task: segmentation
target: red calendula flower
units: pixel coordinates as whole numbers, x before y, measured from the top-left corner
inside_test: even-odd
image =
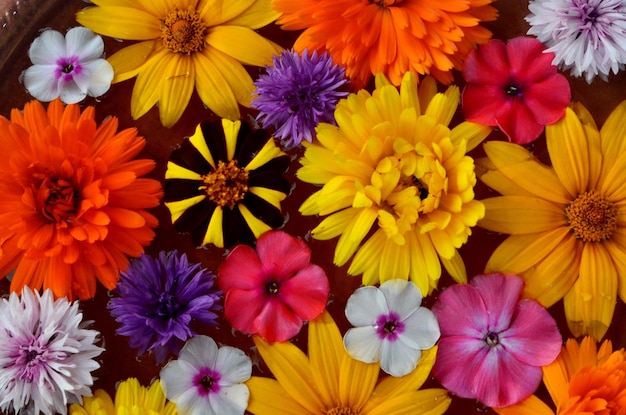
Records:
[[[81,113],[77,105],[64,106],[58,99],[45,108],[40,102],[34,101],[26,105],[23,112],[14,108],[10,120],[0,116],[0,195],[0,277],[15,269],[10,290],[21,292],[23,287],[51,289],[56,297],[88,299],[95,295],[97,279],[109,290],[115,287],[121,270],[128,264],[128,256],[139,256],[154,237],[153,228],[157,226],[157,219],[145,210],[158,205],[162,192],[159,181],[140,177],[154,169],[155,161],[146,159],[133,159],[144,147],[145,141],[134,128],[117,132],[118,122],[114,116],[97,126],[94,107],[88,107]]]
[[[225,294],[225,316],[234,328],[248,334],[258,333],[269,342],[284,342],[296,335],[300,330],[304,321],[312,320],[324,312],[329,292],[329,282],[325,273],[321,267],[310,263],[311,251],[303,241],[282,231],[268,231],[257,240],[256,251],[248,245],[238,245],[233,249],[219,269],[218,276],[218,284]]]
[[[537,39],[529,37],[517,37],[506,43],[496,39],[470,53],[465,62],[463,73],[466,83],[462,97],[462,108],[467,120],[491,126],[497,126],[506,134],[510,141],[520,144],[526,144],[536,139],[542,132],[545,126],[557,122],[563,116],[571,98],[570,86],[566,78],[557,72],[557,67],[552,65],[554,53],[545,53],[545,47]]]

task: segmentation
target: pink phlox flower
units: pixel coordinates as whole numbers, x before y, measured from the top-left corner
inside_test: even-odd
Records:
[[[503,407],[517,403],[534,393],[542,379],[542,366],[549,364],[557,357],[561,349],[562,339],[555,322],[546,309],[534,300],[520,298],[525,284],[518,276],[495,273],[474,277],[470,283],[454,285],[444,290],[433,307],[433,311],[439,322],[442,336],[439,341],[437,358],[432,373],[448,390],[461,397],[477,399],[489,407]]]
[[[552,64],[554,54],[545,52],[546,47],[534,37],[515,37],[506,44],[502,40],[495,39],[471,52],[466,59],[463,70],[463,75],[466,82],[462,96],[462,106],[465,117],[469,121],[491,126],[498,126],[506,135],[510,141],[521,145],[529,143],[539,137],[545,126],[556,122],[563,116],[571,98],[570,86],[566,78],[557,71],[557,67]]]
[[[246,245],[239,245],[234,248],[220,267],[218,273],[218,284],[225,294],[225,316],[235,329],[248,334],[258,333],[269,342],[284,342],[296,335],[300,330],[304,321],[312,320],[321,314],[325,308],[329,291],[329,281],[322,268],[310,263],[311,251],[303,241],[282,231],[270,231],[263,234],[257,241],[256,250]]]

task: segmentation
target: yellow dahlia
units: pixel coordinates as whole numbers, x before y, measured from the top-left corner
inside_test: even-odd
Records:
[[[269,0],[247,0],[241,1],[219,0],[91,0],[97,7],[87,8],[77,13],[77,21],[97,33],[119,39],[140,41],[118,51],[108,59],[115,71],[114,84],[137,76],[131,99],[131,115],[136,119],[144,115],[149,109],[158,104],[162,124],[169,127],[176,123],[185,109],[195,88],[200,98],[208,108],[221,117],[233,120],[240,119],[238,104],[249,107],[254,87],[252,79],[241,64],[260,66],[270,65],[273,55],[280,52],[281,48],[254,31],[272,22],[278,17],[278,13],[272,10]]]
[[[486,266],[487,271],[517,274],[526,279],[525,296],[536,299],[547,307],[564,298],[565,313],[570,329],[575,337],[590,333],[597,341],[604,336],[612,320],[617,295],[626,300],[626,174],[626,128],[623,121],[626,116],[626,100],[614,110],[600,131],[587,110],[578,103],[567,109],[565,116],[558,122],[546,128],[547,146],[552,166],[545,166],[531,153],[519,145],[503,142],[490,142],[483,145],[488,158],[478,162],[482,170],[481,180],[503,195],[483,200],[486,210],[485,218],[478,224],[485,228],[510,235],[493,253]]]
[[[308,357],[292,343],[267,343],[259,335],[252,336],[262,358],[277,379],[253,376],[246,382],[250,392],[248,411],[255,415],[316,415],[320,414],[335,415],[404,415],[423,414],[436,415],[443,414],[449,406],[451,401],[445,389],[419,389],[428,377],[435,360],[436,346],[424,352],[415,370],[404,377],[389,377],[379,380],[380,367],[378,363],[365,364],[351,358],[344,348],[341,334],[330,314],[324,312],[321,316],[309,323],[308,346]]]
[[[474,199],[475,172],[473,159],[465,154],[488,135],[490,128],[465,121],[451,130],[448,126],[459,104],[459,88],[450,86],[445,93],[438,93],[434,79],[426,77],[418,92],[416,75],[408,71],[404,77],[399,91],[380,73],[376,78],[376,90],[371,94],[364,89],[340,101],[335,112],[337,126],[321,122],[317,129],[318,143],[305,144],[306,149],[296,176],[303,181],[324,186],[305,201],[299,210],[303,215],[328,215],[312,232],[313,238],[325,240],[339,236],[333,261],[341,267],[356,253],[348,271],[352,275],[363,275],[363,283],[369,285],[395,278],[412,279],[426,296],[434,289],[441,274],[441,262],[457,281],[466,282],[465,267],[457,249],[466,242],[471,229],[484,214],[483,204]]]

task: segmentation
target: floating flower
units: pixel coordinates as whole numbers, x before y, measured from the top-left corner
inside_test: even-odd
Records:
[[[262,358],[272,372],[276,379],[253,376],[247,383],[250,390],[249,412],[255,415],[273,415],[278,413],[292,415],[316,415],[320,414],[339,415],[382,415],[386,414],[403,415],[425,414],[436,415],[445,413],[451,401],[444,389],[419,389],[428,378],[435,359],[436,347],[424,352],[416,369],[410,374],[400,378],[388,377],[378,380],[380,368],[376,363],[368,364],[352,359],[344,349],[340,332],[329,314],[325,311],[320,317],[309,323],[308,346],[308,357],[292,343],[279,343],[269,344],[256,334],[253,339]]]
[[[553,401],[557,407],[556,415],[565,415],[588,414],[592,415],[619,414],[626,412],[626,351],[622,349],[613,352],[612,343],[607,340],[602,343],[599,352],[593,338],[585,337],[579,345],[574,339],[569,339],[556,360],[543,368],[543,380]],[[553,411],[543,402],[534,395],[519,404],[496,410],[499,415],[554,415]]]
[[[441,82],[449,84],[452,80],[451,69],[461,69],[464,58],[478,44],[487,42],[492,33],[480,25],[481,21],[491,21],[497,18],[497,10],[490,5],[491,0],[448,0],[444,4],[414,0],[272,0],[272,7],[282,13],[277,22],[286,30],[304,30],[293,45],[296,51],[310,50],[327,51],[336,63],[344,66],[354,88],[363,88],[374,73],[384,73],[394,85],[399,85],[405,72],[412,71],[421,74],[431,74]]]
[[[114,116],[96,126],[94,107],[88,107],[81,114],[78,105],[64,105],[56,99],[45,109],[37,100],[25,105],[23,113],[16,109],[11,112],[11,121],[0,116],[0,194],[0,275],[5,276],[15,268],[10,290],[20,292],[26,284],[34,289],[50,288],[56,297],[88,299],[95,295],[97,279],[108,289],[114,289],[120,273],[129,263],[127,256],[140,256],[145,245],[151,244],[158,221],[145,209],[158,206],[162,191],[159,181],[141,177],[153,169],[155,161],[147,159],[133,159],[144,147],[145,141],[134,128],[117,132],[118,121]]]
[[[467,120],[491,126],[497,126],[506,134],[510,141],[520,144],[526,144],[536,139],[543,131],[545,125],[555,123],[563,116],[571,98],[570,86],[566,78],[557,72],[557,68],[551,64],[554,54],[545,52],[545,48],[538,40],[528,37],[519,37],[509,40],[507,44],[500,40],[493,40],[469,53],[462,72],[466,82],[462,97],[463,112]]]
[[[94,396],[84,398],[83,405],[73,404],[70,407],[70,415],[115,415],[138,414],[161,415],[177,415],[175,403],[166,401],[159,379],[157,379],[147,388],[143,386],[134,378],[130,378],[119,383],[116,390],[115,399],[114,403],[110,397],[104,390],[99,389],[94,392]]]
[[[225,119],[220,122],[202,122],[191,137],[185,139],[180,147],[172,152],[165,176],[165,204],[170,210],[174,227],[180,232],[190,232],[193,243],[197,246],[211,244],[220,247],[231,247],[239,243],[252,243],[264,232],[283,225],[280,203],[290,191],[290,183],[282,176],[290,162],[290,158],[276,146],[271,136],[264,130],[252,130],[249,125],[238,120],[234,122]]]
[[[562,342],[556,323],[547,310],[534,300],[521,299],[524,283],[518,276],[497,274],[477,275],[467,284],[459,284],[451,286],[441,293],[433,308],[441,328],[441,337],[436,361],[433,370],[434,376],[449,390],[460,397],[477,399],[489,407],[501,407],[517,403],[531,395],[541,383],[541,367],[550,363],[558,356]]]
[[[439,326],[433,312],[421,306],[422,294],[415,284],[405,280],[393,279],[381,284],[380,288],[369,286],[359,288],[349,297],[345,312],[348,321],[355,327],[348,330],[344,337],[344,344],[347,351],[354,359],[367,363],[380,362],[382,370],[393,376],[404,376],[415,370],[423,350],[432,348],[440,337]]]
[[[616,73],[624,68],[626,61],[626,2],[622,0],[533,0],[528,5],[530,13],[525,19],[531,26],[527,33],[536,36],[539,40],[549,47],[548,51],[555,54],[553,63],[566,70],[571,70],[571,74],[576,77],[584,76],[589,84],[597,75],[606,81],[610,72]]]
[[[303,241],[282,231],[271,231],[262,235],[257,241],[256,250],[246,245],[239,245],[234,248],[220,267],[218,273],[218,282],[225,294],[225,316],[234,328],[248,334],[258,333],[269,342],[284,342],[296,335],[300,330],[304,321],[311,320],[319,316],[325,308],[329,292],[329,281],[322,268],[310,263],[311,251]]]
[[[160,253],[156,259],[144,254],[139,259],[132,261],[126,271],[121,273],[121,277],[108,307],[112,315],[121,326],[116,330],[117,334],[129,337],[130,346],[139,349],[140,355],[148,351],[154,351],[157,362],[163,361],[169,351],[177,355],[186,340],[196,334],[191,327],[191,323],[195,320],[207,325],[217,326],[215,311],[222,309],[218,304],[221,292],[214,287],[215,275],[206,269],[201,268],[201,264],[189,264],[186,254],[178,255],[177,251]]]
[[[416,74],[407,72],[399,92],[383,75],[377,76],[374,94],[362,90],[339,102],[335,114],[339,126],[322,123],[317,128],[317,143],[307,145],[297,177],[304,181],[324,186],[305,201],[299,211],[305,215],[329,215],[312,232],[313,238],[325,240],[340,236],[335,250],[334,263],[342,266],[357,252],[347,272],[352,275],[363,275],[363,283],[368,286],[394,278],[410,279],[418,285],[424,296],[433,290],[441,274],[441,262],[457,281],[466,281],[465,268],[457,249],[467,241],[472,228],[483,215],[484,209],[481,202],[474,200],[475,171],[473,159],[465,154],[487,136],[492,128],[464,121],[453,129],[447,128],[459,103],[459,89],[453,85],[444,93],[437,93],[435,81],[431,78],[424,80],[418,92]]]
[[[228,346],[218,347],[214,340],[206,336],[196,336],[187,341],[180,353],[178,360],[171,361],[161,370],[160,375],[163,389],[167,398],[176,403],[177,410],[182,415],[243,415],[247,407],[249,395],[248,387],[243,383],[251,377],[252,363],[242,350]]]
[[[104,350],[94,344],[98,339],[99,332],[85,328],[87,323],[82,320],[78,302],[71,303],[65,298],[54,299],[52,291],[47,290],[42,294],[25,287],[20,296],[14,292],[7,298],[0,299],[0,373],[0,409],[4,413],[67,414],[67,404],[82,401],[82,396],[91,394],[90,386],[94,383],[91,373],[101,366],[94,359]]]
[[[284,141],[287,148],[298,146],[303,140],[311,142],[314,135],[314,128],[321,122],[334,123],[333,113],[339,99],[345,96],[349,93],[337,89],[347,83],[345,76],[345,69],[335,64],[327,53],[319,54],[315,50],[310,56],[306,49],[301,54],[286,51],[274,57],[273,66],[266,66],[267,74],[261,74],[255,82],[257,96],[252,101],[251,106],[260,111],[257,120],[265,127],[271,126],[277,128],[275,136]]]
[[[564,118],[546,128],[547,147],[552,167],[544,166],[529,152],[518,145],[504,142],[489,142],[483,147],[489,159],[482,159],[479,164],[484,172],[480,179],[503,196],[483,199],[486,209],[485,217],[479,226],[495,231],[511,235],[492,253],[485,270],[520,275],[526,280],[525,297],[534,298],[547,308],[564,297],[565,313],[569,327],[575,337],[590,333],[595,339],[602,339],[611,322],[618,294],[626,301],[626,189],[621,185],[625,181],[626,163],[623,121],[626,117],[626,100],[614,110],[600,131],[587,110],[579,103],[567,109]]]
[[[23,79],[24,85],[30,94],[38,100],[48,102],[60,97],[63,102],[69,104],[80,102],[88,95],[92,97],[99,97],[108,91],[114,75],[112,65],[103,58],[104,50],[104,43],[101,37],[96,35],[88,29],[83,27],[76,27],[69,30],[65,37],[59,32],[54,30],[46,30],[34,40],[29,49],[29,57],[33,65],[23,72]]]
[[[137,4],[133,2],[110,0],[93,1],[97,6],[77,12],[76,21],[97,33],[119,39],[140,41],[120,50],[108,59],[115,71],[114,83],[137,77],[131,97],[131,114],[136,120],[158,103],[161,122],[166,128],[174,125],[182,115],[195,89],[203,103],[220,117],[235,120],[240,118],[239,104],[249,108],[254,87],[252,78],[241,64],[259,66],[270,64],[272,56],[282,50],[279,46],[259,35],[255,30],[272,23],[279,15],[271,9],[270,0],[249,0],[244,3],[227,0],[217,0],[209,3],[192,0],[169,0]]]

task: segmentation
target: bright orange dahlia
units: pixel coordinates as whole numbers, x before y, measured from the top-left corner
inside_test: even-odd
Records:
[[[154,237],[153,228],[157,226],[157,219],[145,210],[159,204],[163,189],[158,181],[140,177],[154,169],[155,161],[146,159],[133,159],[144,147],[145,141],[134,128],[117,132],[118,120],[112,116],[97,127],[94,107],[88,107],[81,113],[77,105],[65,106],[58,99],[49,104],[47,111],[38,100],[25,105],[24,112],[14,108],[10,120],[0,116],[0,251],[0,278],[15,270],[11,282],[11,290],[21,292],[23,287],[51,289],[57,297],[88,299],[95,295],[97,278],[108,290],[115,287],[120,272],[129,262],[127,256],[139,256]]]
[[[495,20],[498,12],[490,4],[492,0],[272,0],[272,7],[283,14],[277,21],[286,30],[304,30],[295,43],[294,48],[301,53],[305,48],[309,50],[328,51],[335,62],[346,67],[346,73],[355,89],[363,88],[374,74],[381,72],[395,85],[399,85],[404,73],[411,70],[420,74],[431,74],[440,82],[448,84],[452,81],[451,69],[460,69],[467,54],[478,44],[486,43],[491,37],[491,32],[480,25],[481,22]]]

